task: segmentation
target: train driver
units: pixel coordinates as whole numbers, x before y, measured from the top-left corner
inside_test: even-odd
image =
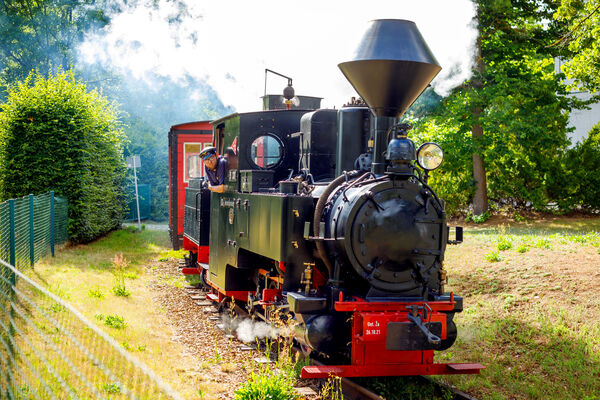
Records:
[[[224,192],[224,187],[226,175],[228,167],[227,159],[225,157],[217,155],[215,147],[207,147],[200,152],[200,156],[204,162],[206,176],[209,182],[209,190],[220,193]]]

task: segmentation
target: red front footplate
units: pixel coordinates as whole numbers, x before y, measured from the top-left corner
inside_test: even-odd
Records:
[[[408,319],[408,312],[418,312],[418,316],[425,322],[438,324],[439,336],[442,340],[447,338],[447,317],[444,311],[452,311],[455,305],[453,293],[447,301],[413,302],[404,302],[366,301],[357,297],[344,301],[342,293],[335,304],[335,310],[341,312],[352,312],[351,365],[309,366],[302,368],[301,378],[325,378],[331,375],[343,377],[404,376],[462,374],[477,374],[485,366],[475,363],[458,363],[438,364],[434,363],[434,350],[419,350],[418,346],[414,346],[401,335],[412,334],[407,330],[392,330],[388,339],[388,332],[398,326],[402,328],[414,323]]]
[[[433,375],[462,374],[478,374],[480,370],[486,368],[482,365],[473,363],[457,363],[453,364],[417,364],[395,365],[375,365],[357,366],[349,365],[327,366],[307,366],[302,369],[301,374],[301,378],[326,378],[330,376],[349,377],[391,376]]]
[[[200,270],[197,268],[182,268],[181,270],[182,274],[187,275],[200,275]]]

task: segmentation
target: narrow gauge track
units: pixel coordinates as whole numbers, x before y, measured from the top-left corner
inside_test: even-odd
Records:
[[[349,378],[341,378],[343,396],[345,400],[383,400],[385,399],[364,386]],[[216,303],[206,299],[206,290],[201,286],[187,286],[186,291],[192,300],[200,307],[208,307],[213,311],[218,312]],[[449,385],[442,384],[431,379],[430,377],[421,376],[417,378],[425,385],[431,385],[435,386],[441,390],[443,389],[452,392],[453,395],[452,400],[477,400],[477,399]],[[311,357],[311,360],[314,365],[323,365],[322,362]],[[291,347],[295,352],[302,352],[298,347]]]

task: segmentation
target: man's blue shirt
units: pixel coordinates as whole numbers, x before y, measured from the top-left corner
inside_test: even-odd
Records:
[[[216,169],[212,170],[205,166],[205,172],[211,186],[215,186],[222,185],[225,183],[226,172],[228,167],[228,163],[226,158],[220,155],[218,158]]]

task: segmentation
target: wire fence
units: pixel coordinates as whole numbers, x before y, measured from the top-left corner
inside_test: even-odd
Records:
[[[47,194],[10,200],[0,204],[0,399],[20,400],[39,399],[167,399],[180,400],[181,397],[144,365],[129,354],[113,339],[93,324],[67,303],[26,276],[21,271],[49,253],[54,254],[54,246],[67,241],[68,212],[66,199],[55,198],[52,192]]]
[[[131,356],[115,341],[89,321],[63,300],[49,292],[4,261],[0,261],[0,397],[13,400],[22,399],[180,399],[179,395],[140,362]]]
[[[4,260],[20,269],[31,265],[49,253],[54,254],[55,245],[65,243],[67,239],[68,217],[68,203],[66,199],[59,197],[55,197],[53,191],[39,196],[30,195],[22,198],[8,200],[0,204],[0,259]]]

